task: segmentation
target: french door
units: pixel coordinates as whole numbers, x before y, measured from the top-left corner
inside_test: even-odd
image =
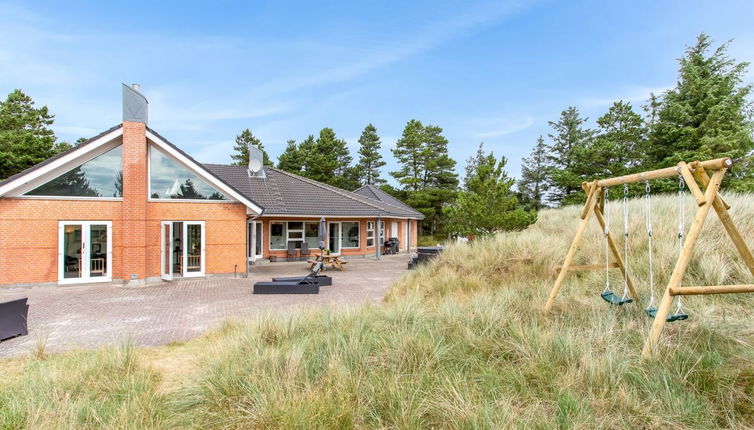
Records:
[[[161,271],[161,278],[165,280],[172,280],[174,276],[191,277],[205,276],[205,225],[203,221],[161,221],[160,261]]]
[[[252,262],[263,257],[263,226],[261,221],[249,221],[247,224],[247,253],[248,261]]]
[[[328,247],[332,253],[340,253],[340,246],[341,242],[340,235],[341,224],[337,222],[329,223],[328,234],[328,241],[329,245]]]
[[[63,284],[101,282],[112,282],[112,221],[59,221],[58,259],[58,283]]]

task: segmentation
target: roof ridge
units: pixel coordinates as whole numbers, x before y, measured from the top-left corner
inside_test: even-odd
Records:
[[[337,187],[308,178],[303,177],[271,166],[264,166],[271,168],[276,171],[314,185],[337,193],[351,199],[368,205],[374,207],[383,211],[388,212],[385,207],[381,207],[368,200],[374,200],[359,195],[353,192],[341,189]],[[402,212],[405,212],[405,210],[394,205],[380,201],[379,203],[385,204],[390,207],[395,208]]]
[[[354,191],[356,193],[361,190],[366,188],[371,192],[374,197],[374,199],[384,204],[399,208],[403,210],[409,210],[418,214],[418,211],[396,197],[387,192],[372,184],[366,184]],[[402,205],[406,207],[405,208],[383,200],[379,196],[378,192],[383,194],[395,200]],[[371,197],[363,196],[369,198]]]

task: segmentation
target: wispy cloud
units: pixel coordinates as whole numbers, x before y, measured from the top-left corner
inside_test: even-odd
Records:
[[[268,82],[257,89],[261,91],[281,92],[298,90],[308,87],[350,80],[436,47],[474,31],[478,31],[486,25],[499,21],[517,12],[532,1],[511,1],[486,4],[430,23],[416,34],[400,34],[392,42],[360,47],[339,64],[333,67],[308,73],[304,75]]]
[[[673,87],[670,84],[665,86],[649,87],[643,87],[637,86],[629,87],[616,91],[612,94],[595,96],[582,98],[577,102],[578,106],[589,107],[599,107],[612,105],[614,102],[621,101],[633,103],[644,103],[649,99],[650,93],[659,95]]]
[[[482,139],[487,138],[492,138],[512,134],[530,127],[535,124],[534,118],[530,116],[524,116],[526,117],[514,118],[501,118],[481,120],[477,120],[477,126],[474,128],[480,128],[486,130],[484,131],[476,132],[473,137]]]

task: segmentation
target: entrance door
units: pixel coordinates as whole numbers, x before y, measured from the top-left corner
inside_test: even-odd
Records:
[[[59,283],[66,284],[73,283],[110,282],[112,278],[112,244],[111,240],[112,234],[112,225],[110,221],[60,221],[59,226],[58,274]]]
[[[175,276],[196,277],[205,275],[205,223],[200,221],[161,221],[161,278],[167,280],[172,280]]]
[[[340,223],[329,223],[328,233],[329,245],[328,247],[332,253],[340,253],[340,227],[341,227]]]
[[[204,222],[183,222],[183,242],[185,245],[183,248],[183,260],[185,263],[183,266],[183,277],[189,277],[204,276],[205,268],[205,245]]]
[[[393,237],[398,238],[398,222],[396,221],[392,221],[391,226],[391,236],[389,237]]]
[[[258,221],[252,221],[247,224],[247,256],[250,261],[254,261],[257,259],[263,258],[263,250],[262,246],[263,242],[263,229],[262,222]]]
[[[173,273],[174,259],[172,242],[173,234],[173,223],[169,221],[163,221],[161,225],[161,278],[170,282],[173,278]]]

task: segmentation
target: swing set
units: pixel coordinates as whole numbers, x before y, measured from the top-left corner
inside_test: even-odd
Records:
[[[622,306],[641,299],[629,274],[629,249],[628,184],[645,183],[644,214],[648,244],[649,299],[645,311],[646,315],[654,320],[642,353],[642,358],[648,358],[655,351],[666,323],[685,320],[689,318],[683,307],[682,295],[695,295],[754,292],[754,285],[696,286],[683,286],[682,281],[698,238],[711,208],[715,210],[728,235],[750,271],[754,276],[754,258],[727,210],[731,208],[718,193],[725,174],[732,165],[730,157],[705,161],[679,162],[677,166],[607,179],[582,183],[587,198],[580,217],[581,222],[556,279],[545,306],[545,313],[549,312],[568,273],[573,271],[594,270],[605,270],[605,287],[601,295],[602,299],[614,306]],[[678,177],[678,231],[677,238],[679,253],[675,266],[660,301],[656,304],[653,270],[653,239],[650,180]],[[605,264],[572,265],[592,215],[595,217],[603,232],[605,251]],[[609,208],[609,188],[623,185],[623,246],[622,253],[610,231]],[[687,235],[685,231],[685,202],[687,190],[693,195],[697,205],[696,213]],[[614,292],[609,280],[611,268],[619,268],[622,274],[623,292]],[[675,309],[671,311],[675,301]]]

